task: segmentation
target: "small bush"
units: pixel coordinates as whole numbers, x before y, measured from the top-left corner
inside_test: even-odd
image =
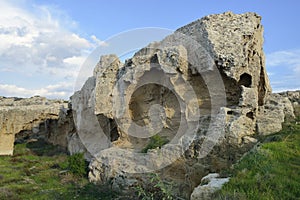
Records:
[[[163,137],[157,134],[157,135],[152,136],[150,139],[150,141],[145,148],[143,148],[141,152],[144,153],[148,153],[146,152],[150,149],[160,148],[165,144],[169,142],[169,140],[165,137]]]
[[[61,166],[62,168],[70,170],[73,174],[83,177],[84,176],[86,176],[87,172],[87,167],[88,165],[84,158],[84,154],[82,153],[77,153],[68,157],[67,163],[62,164]]]

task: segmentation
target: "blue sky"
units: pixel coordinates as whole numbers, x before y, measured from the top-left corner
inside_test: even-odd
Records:
[[[45,96],[51,98],[68,98],[74,91],[74,83],[82,65],[89,54],[97,47],[105,46],[109,40],[127,31],[139,28],[154,27],[170,30],[174,30],[206,15],[233,11],[234,13],[255,12],[262,16],[265,30],[264,36],[265,40],[264,47],[267,60],[266,64],[273,91],[293,90],[300,89],[300,38],[300,27],[299,23],[300,15],[300,1],[295,0],[275,1],[258,0],[246,1],[230,0],[226,1],[214,0],[205,1],[201,0],[182,1],[176,0],[171,1],[155,0],[150,1],[134,0],[124,1],[120,0],[100,1],[93,0],[87,1],[75,0],[0,0],[0,96],[14,96],[27,97],[35,95]],[[154,34],[149,35],[148,39],[163,37],[163,33],[154,37]]]

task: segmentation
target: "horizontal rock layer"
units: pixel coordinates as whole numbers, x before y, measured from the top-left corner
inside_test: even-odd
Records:
[[[67,112],[68,102],[60,100],[48,100],[43,97],[34,97],[26,99],[20,98],[10,98],[0,97],[0,155],[13,155],[13,147],[15,140],[16,134],[23,134],[27,131],[31,132],[26,134],[30,137],[34,135],[42,137],[47,137],[44,132],[42,135],[40,132],[40,126],[47,126],[47,120],[58,120],[59,118],[63,119],[62,115],[65,115],[65,112]],[[53,140],[60,141],[58,140],[53,138]]]

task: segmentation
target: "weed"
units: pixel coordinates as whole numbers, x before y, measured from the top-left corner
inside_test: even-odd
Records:
[[[165,181],[160,178],[158,174],[151,174],[150,182],[146,185],[142,186],[141,185],[137,185],[135,189],[139,198],[143,200],[154,200],[158,199],[165,200],[170,200],[174,199],[172,191],[172,183],[168,182]]]
[[[143,148],[141,152],[144,153],[148,153],[146,152],[150,149],[161,148],[163,145],[168,143],[170,141],[165,137],[163,137],[157,134],[153,136],[150,139],[150,141],[145,148]]]

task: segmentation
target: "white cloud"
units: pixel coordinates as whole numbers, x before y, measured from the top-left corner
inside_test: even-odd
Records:
[[[0,72],[14,72],[14,69],[11,67],[2,67],[4,68],[0,68]]]
[[[300,49],[297,49],[295,50],[277,51],[266,55],[267,59],[266,63],[267,65],[267,66],[271,67],[283,65],[292,66],[290,67],[298,66],[299,68],[300,64]]]
[[[300,88],[300,80],[299,82],[300,74],[300,49],[296,49],[292,50],[288,50],[272,52],[272,53],[266,55],[266,64],[268,71],[270,75],[270,81],[274,91],[276,92],[290,90],[299,90]]]
[[[20,73],[24,75],[24,80],[28,79],[28,85],[34,85],[35,77],[46,77],[51,78],[56,82],[63,82],[67,81],[73,84],[77,76],[81,66],[90,51],[99,45],[107,45],[93,35],[87,39],[73,32],[72,29],[77,26],[75,22],[71,20],[68,16],[61,11],[44,5],[31,5],[23,6],[30,1],[24,0],[22,5],[17,1],[1,0],[0,5],[1,9],[0,16],[0,71],[8,73]],[[9,94],[7,89],[15,90],[16,95],[23,96],[28,94],[32,94],[46,96],[53,96],[57,95],[58,97],[70,95],[72,93],[66,94],[45,88],[43,89],[26,89],[27,85],[20,87],[6,83],[0,73],[1,86],[0,95]],[[35,85],[41,85],[38,81]],[[42,85],[48,85],[45,81]]]
[[[66,58],[62,61],[66,64],[71,65],[82,65],[86,58],[87,57],[81,56],[73,56],[71,57]]]
[[[1,84],[0,85],[0,94],[4,94],[4,96],[24,97],[29,97],[37,95],[44,96],[50,98],[62,98],[66,99],[66,97],[72,90],[73,84],[65,83],[60,83],[53,85],[49,85],[45,87],[37,89],[31,89],[15,86],[17,85]]]
[[[106,42],[99,39],[94,35],[92,35],[91,38],[96,44],[98,46],[108,46],[108,42],[107,44]]]

